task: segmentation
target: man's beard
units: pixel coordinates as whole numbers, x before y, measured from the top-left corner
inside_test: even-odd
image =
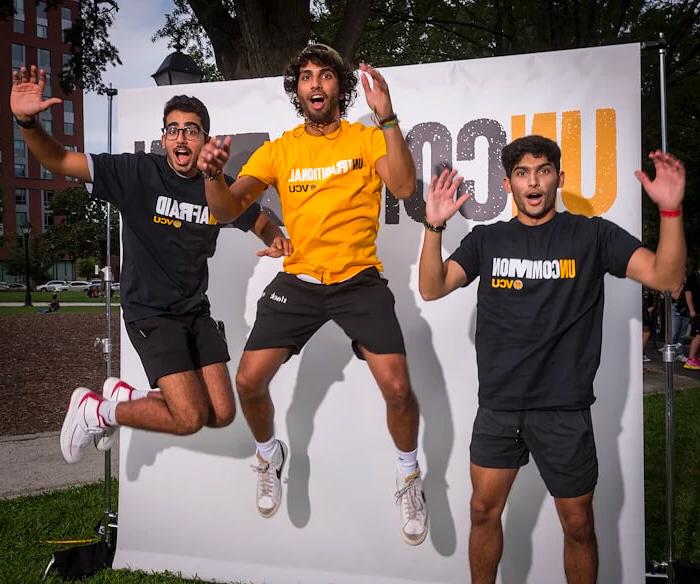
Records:
[[[302,102],[302,108],[307,121],[319,126],[327,126],[338,120],[335,114],[337,108],[338,102],[337,98],[328,97],[328,106],[324,110],[318,111],[309,108],[306,102]]]

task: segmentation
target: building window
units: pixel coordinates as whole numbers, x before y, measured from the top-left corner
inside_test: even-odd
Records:
[[[70,8],[62,7],[61,10],[61,20],[62,40],[65,44],[66,40],[66,31],[73,27],[72,18],[72,14]]]
[[[51,206],[51,202],[55,191],[48,191],[44,190],[42,193],[42,205],[43,231],[45,231],[52,228],[54,224],[53,215],[53,211]]]
[[[15,191],[15,204],[18,206],[27,206],[28,202],[28,190],[25,188],[16,188]]]
[[[14,0],[14,5],[15,13],[13,23],[13,32],[18,33],[25,33],[25,19],[24,4],[24,0]]]
[[[12,68],[17,69],[21,68],[26,63],[25,54],[25,47],[26,46],[12,43]]]
[[[64,110],[64,135],[74,135],[74,113],[73,102],[70,100],[66,100],[63,102]]]
[[[44,89],[43,96],[47,98],[52,96],[51,80],[52,76],[51,63],[51,52],[48,50],[39,48],[37,51],[37,65],[39,69],[43,69],[46,74],[46,83]]]
[[[38,114],[38,118],[41,125],[45,132],[52,135],[52,112],[50,108]]]
[[[51,179],[54,177],[53,176],[52,172],[47,169],[42,165],[40,165],[40,178],[43,179]]]
[[[15,216],[16,214],[16,229],[17,229],[16,233],[18,237],[21,237],[20,227],[28,222],[28,215],[26,211],[16,211]]]
[[[42,38],[48,38],[48,25],[47,10],[46,1],[42,0],[36,4],[36,18],[37,22],[36,27],[36,31],[37,37]]]
[[[19,177],[27,177],[27,149],[25,141],[14,139],[14,176]]]

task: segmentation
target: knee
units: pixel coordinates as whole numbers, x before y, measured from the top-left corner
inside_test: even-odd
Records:
[[[207,426],[215,428],[220,428],[225,427],[231,424],[235,418],[235,406],[232,401],[231,406],[221,407],[211,413]]]
[[[199,431],[206,423],[208,419],[208,412],[202,410],[198,408],[193,408],[185,412],[183,412],[175,416],[175,434],[183,436],[193,434]]]
[[[561,522],[565,537],[566,537],[578,543],[587,543],[594,535],[594,521],[592,508],[587,508],[579,511],[571,512],[561,516]]]
[[[494,501],[492,501],[475,493],[472,496],[470,503],[470,514],[472,526],[478,526],[500,521],[503,506]]]
[[[386,379],[381,382],[381,388],[388,407],[392,408],[403,408],[407,406],[409,402],[415,401],[415,397],[412,390],[408,379],[400,377]]]
[[[237,392],[239,396],[242,400],[259,398],[265,393],[265,386],[256,376],[246,369],[241,369],[237,372],[235,381]]]

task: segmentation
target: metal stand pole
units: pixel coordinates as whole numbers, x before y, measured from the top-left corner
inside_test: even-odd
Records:
[[[112,377],[112,347],[111,312],[111,288],[113,280],[111,265],[111,203],[106,204],[106,257],[105,266],[102,270],[104,277],[105,316],[105,337],[100,340],[106,366],[105,370],[106,378]],[[101,534],[110,547],[114,544],[112,540],[113,530],[117,528],[116,520],[118,515],[112,509],[111,498],[112,500],[111,485],[112,474],[111,463],[111,450],[104,452],[104,508],[103,523],[101,527]],[[108,99],[108,153],[112,154],[112,114],[113,98],[119,92],[110,85],[106,92]]]
[[[659,566],[665,568],[667,580],[670,584],[675,582],[674,565],[675,545],[674,530],[675,508],[674,503],[675,493],[674,476],[675,462],[674,403],[674,384],[673,379],[676,348],[672,341],[672,319],[671,294],[667,290],[664,294],[664,319],[665,323],[664,344],[661,351],[664,364],[666,393],[665,408],[665,437],[666,457],[665,461],[666,487],[667,550],[667,559]],[[666,70],[665,60],[666,54],[666,41],[664,35],[660,32],[658,41],[647,43],[642,43],[642,48],[658,49],[659,55],[661,141],[663,152],[668,151],[667,128]]]

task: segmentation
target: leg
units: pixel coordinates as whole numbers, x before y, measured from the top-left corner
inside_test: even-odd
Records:
[[[518,471],[518,468],[486,468],[470,463],[470,472],[473,491],[470,505],[471,527],[469,542],[469,558],[471,574],[473,584],[494,584],[503,549],[503,535],[501,517],[511,488]]]
[[[184,371],[163,376],[158,379],[158,384],[161,390],[160,398],[156,395],[133,401],[120,402],[115,410],[118,424],[135,428],[179,435],[194,434],[205,424],[209,417],[209,404],[198,373],[194,371]]]
[[[290,352],[290,348],[270,348],[257,350],[247,350],[243,353],[236,377],[236,386],[243,413],[256,441],[261,442],[268,441],[274,434],[274,406],[269,393],[269,384],[276,373],[288,357]]]
[[[419,418],[419,408],[417,400],[411,388],[408,373],[406,358],[403,354],[375,354],[361,346],[362,353],[381,391],[386,403],[388,429],[397,448],[403,451],[408,452],[415,450],[417,445]]]
[[[227,426],[233,422],[235,415],[235,404],[231,382],[227,367],[225,363],[215,363],[203,367],[197,371],[198,377],[207,397],[209,408],[209,413],[206,425],[214,428]]]
[[[593,491],[579,497],[569,498],[555,498],[555,504],[564,532],[564,565],[568,584],[594,584],[597,580],[598,564],[597,543],[594,527],[593,506],[592,508]]]

